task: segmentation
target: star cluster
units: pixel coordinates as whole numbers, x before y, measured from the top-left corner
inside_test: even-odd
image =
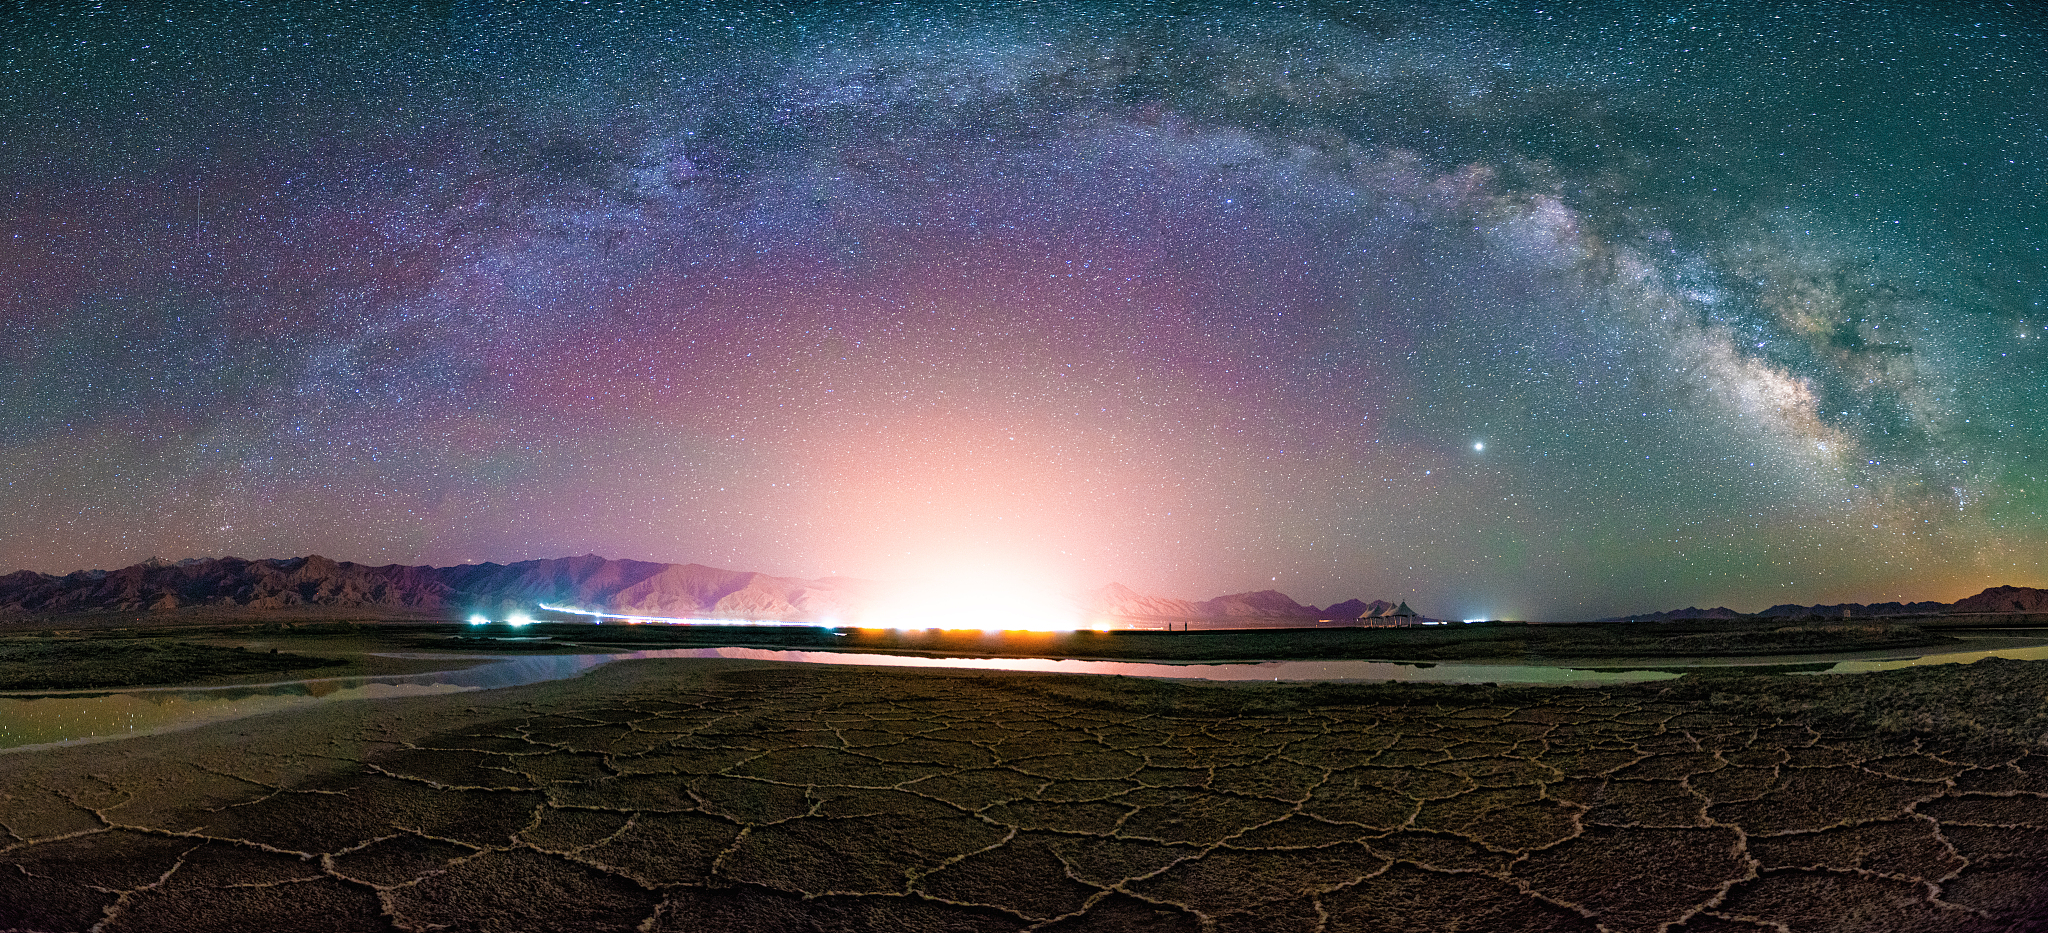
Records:
[[[59,572],[161,556],[321,554],[371,563],[526,559],[588,552],[807,575],[900,576],[975,564],[1190,597],[1273,587],[1310,602],[1391,596],[1447,617],[1581,618],[1668,606],[1958,597],[1995,583],[2048,583],[2048,307],[2048,21],[2018,5],[1636,3],[1552,11],[1547,4],[471,4],[334,8],[76,3],[7,13],[0,108],[0,567]]]

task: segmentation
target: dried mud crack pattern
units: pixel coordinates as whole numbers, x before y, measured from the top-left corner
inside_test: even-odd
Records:
[[[1941,753],[1585,690],[1551,690],[1536,706],[1309,706],[1283,714],[1161,713],[1025,687],[1027,678],[805,668],[715,667],[622,689],[569,692],[447,731],[383,729],[308,756],[220,755],[104,773],[41,772],[0,795],[0,931],[538,930],[759,931],[901,930],[1528,931],[1992,931],[2048,929],[2048,756],[2035,751]]]

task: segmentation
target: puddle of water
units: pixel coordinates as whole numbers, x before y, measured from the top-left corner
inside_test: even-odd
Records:
[[[1833,674],[1862,673],[1894,670],[1910,667],[1946,664],[1967,664],[1988,658],[2037,661],[2048,660],[2048,646],[2027,647],[1959,652],[1950,652],[1903,659],[1867,660],[1852,660],[1839,662],[1827,670],[1810,672],[1816,674]]]
[[[217,688],[142,688],[131,690],[0,696],[0,750],[48,744],[99,741],[157,733],[334,701],[434,695],[509,687],[570,677],[617,657],[610,655],[545,655],[508,659],[460,670],[411,675],[342,678]]]
[[[430,695],[476,689],[446,685],[369,684],[273,693],[265,692],[235,696],[190,692],[145,692],[0,699],[0,748],[127,737],[299,707],[323,701]]]
[[[1189,664],[1013,658],[930,657],[726,647],[652,650],[613,654],[519,656],[454,671],[411,675],[346,678],[206,689],[148,688],[110,692],[0,696],[0,751],[53,744],[102,741],[186,728],[333,701],[433,695],[512,687],[572,677],[611,661],[653,658],[739,659],[801,663],[1061,673],[1240,682],[1368,681],[1452,684],[1593,685],[1668,680],[1680,675],[1667,671],[1532,665],[1351,661],[1278,661],[1249,663]],[[2048,645],[1994,650],[1943,653],[1903,659],[1841,661],[1822,673],[1860,673],[1934,664],[1969,663],[1989,657],[2048,661]],[[475,655],[446,655],[451,660]]]

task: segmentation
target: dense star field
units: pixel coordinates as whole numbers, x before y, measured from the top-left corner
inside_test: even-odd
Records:
[[[218,553],[437,564],[595,553],[802,575],[906,576],[988,565],[1075,586],[1111,581],[1188,598],[1272,587],[1309,602],[1392,596],[1440,617],[1580,618],[1685,605],[1959,598],[1991,584],[2048,584],[2048,78],[2048,18],[2029,4],[1619,5],[974,4],[426,4],[405,7],[45,3],[0,13],[0,568],[57,572]]]

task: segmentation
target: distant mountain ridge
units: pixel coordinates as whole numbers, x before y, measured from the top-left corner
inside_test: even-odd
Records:
[[[430,616],[531,611],[543,603],[627,615],[805,621],[854,620],[888,593],[884,583],[839,577],[810,580],[704,566],[610,559],[594,556],[439,567],[341,563],[318,555],[287,559],[193,558],[173,562],[153,559],[115,571],[93,570],[61,575],[22,571],[0,576],[0,619],[10,615],[196,609],[380,611]],[[1196,601],[1145,594],[1115,583],[1070,598],[1077,611],[1094,623],[1184,621],[1265,625],[1347,623],[1393,610],[1395,603],[1350,599],[1320,610],[1272,589]],[[1748,616],[1725,607],[1680,609],[1597,620],[1646,622],[1753,617],[1800,619],[1967,613],[2048,613],[2048,589],[1999,585],[1952,604],[1933,602],[1776,606]]]
[[[273,610],[308,608],[395,610],[420,613],[529,610],[544,602],[603,611],[655,615],[714,615],[737,618],[795,618],[827,614],[842,602],[857,601],[873,584],[845,579],[806,581],[690,564],[678,565],[587,556],[503,564],[485,563],[440,568],[398,565],[371,566],[316,557],[251,561],[233,557],[166,562],[154,559],[116,571],[86,571],[60,576],[24,571],[0,577],[0,613],[161,610],[204,607]]]
[[[1798,619],[1817,617],[1834,619],[1943,614],[2005,613],[2010,612],[2035,613],[2048,612],[2048,589],[2010,586],[1997,586],[1953,603],[1930,601],[1801,605],[1795,604],[1776,605],[1757,613],[1745,614],[1723,607],[1705,609],[1691,608],[1612,617],[1596,620],[1602,622],[1655,622],[1700,619],[1732,619],[1750,617]]]
[[[2007,586],[1998,586],[1987,589],[1976,595],[1957,602],[1951,606],[1950,612],[1982,612],[1986,613],[2007,612],[2048,612],[2048,589]]]
[[[259,610],[377,610],[427,615],[532,611],[542,604],[628,615],[806,621],[853,619],[885,594],[885,584],[848,578],[800,579],[704,566],[609,559],[596,556],[437,567],[397,565],[372,566],[314,556],[285,559],[198,558],[171,562],[153,559],[115,571],[82,571],[60,576],[27,571],[0,576],[0,616],[36,613],[139,611],[209,608]],[[1349,621],[1388,603],[1351,600],[1334,607],[1336,616],[1272,590],[1233,594],[1199,602],[1144,594],[1117,583],[1073,598],[1084,617],[1102,620],[1300,621]]]

